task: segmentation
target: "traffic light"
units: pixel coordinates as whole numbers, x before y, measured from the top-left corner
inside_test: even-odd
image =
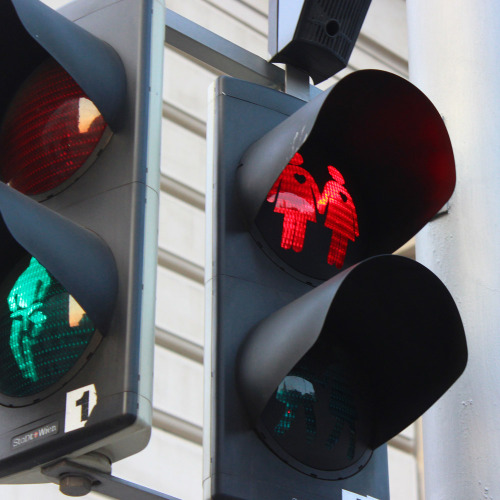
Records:
[[[154,343],[154,300],[156,269],[162,64],[164,32],[164,6],[158,0],[126,0],[98,4],[81,0],[65,8],[64,16],[37,0],[1,0],[0,5],[3,75],[0,79],[0,389],[0,482],[44,482],[43,466],[64,457],[74,458],[90,452],[99,452],[113,462],[141,450],[149,440],[151,425],[152,360]]]
[[[272,62],[285,63],[300,69],[311,77],[316,84],[325,80],[347,66],[350,57],[372,0],[269,0],[269,22],[268,47]]]
[[[391,254],[413,236],[440,210],[454,191],[455,169],[450,140],[441,117],[426,96],[406,80],[382,71],[367,70],[352,73],[308,103],[289,95],[251,83],[225,77],[217,80],[212,97],[213,122],[210,128],[214,168],[208,180],[207,223],[208,237],[206,371],[207,392],[205,434],[206,449],[204,478],[205,498],[272,499],[306,498],[340,500],[359,498],[389,499],[386,443],[428,409],[457,379],[466,366],[467,350],[463,326],[456,306],[445,286],[432,272],[413,260]]]

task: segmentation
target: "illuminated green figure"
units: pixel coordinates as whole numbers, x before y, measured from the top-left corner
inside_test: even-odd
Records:
[[[39,379],[35,366],[32,347],[43,328],[47,318],[42,309],[52,281],[50,276],[44,267],[40,265],[35,258],[31,258],[30,264],[17,280],[7,298],[12,320],[10,340],[10,346],[15,360],[24,378],[35,381]]]
[[[276,395],[276,399],[285,405],[284,413],[274,430],[276,434],[282,435],[290,429],[291,425],[295,419],[299,405],[303,405],[306,418],[306,430],[308,440],[312,440],[316,435],[316,420],[313,405],[317,400],[313,384],[301,376],[289,375],[283,380],[278,388]]]

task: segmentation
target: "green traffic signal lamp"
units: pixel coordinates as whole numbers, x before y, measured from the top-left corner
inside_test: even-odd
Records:
[[[96,327],[86,313],[76,301],[52,275],[33,257],[27,257],[2,283],[3,291],[0,295],[1,310],[0,333],[0,392],[8,397],[20,398],[43,392],[48,388],[55,390],[58,384],[77,364],[91,343],[95,345]],[[6,298],[5,293],[12,282],[15,281]]]

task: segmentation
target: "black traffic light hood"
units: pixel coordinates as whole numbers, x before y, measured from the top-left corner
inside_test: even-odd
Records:
[[[8,272],[19,255],[21,248],[37,259],[63,286],[77,301],[96,325],[102,334],[107,334],[114,310],[118,287],[118,278],[116,264],[112,253],[104,241],[95,233],[77,224],[1,182],[0,183],[0,233],[2,237],[0,248],[3,259],[0,268],[0,274]],[[4,224],[9,231],[2,230]]]
[[[452,146],[444,123],[439,113],[427,97],[412,84],[402,78],[387,72],[376,70],[363,70],[352,73],[302,107],[253,144],[243,155],[237,178],[242,207],[249,225],[253,225],[271,187],[297,151],[302,154],[311,174],[316,178],[316,170],[331,164],[340,169],[353,196],[362,201],[364,215],[357,213],[365,249],[356,261],[381,253],[392,253],[418,232],[443,206],[453,193],[456,175]]]
[[[393,255],[379,255],[366,260],[344,271],[276,312],[257,325],[249,334],[242,345],[237,363],[239,386],[252,423],[256,425],[269,400],[284,378],[297,367],[306,354],[317,365],[325,355],[332,360],[338,353],[345,358],[351,383],[360,399],[365,401],[371,437],[369,445],[374,449],[401,432],[441,397],[462,373],[467,363],[467,347],[463,325],[455,302],[443,283],[429,270],[413,260]]]
[[[0,80],[0,121],[19,86],[46,57],[53,57],[76,81],[101,112],[107,124],[115,131],[119,128],[126,95],[126,78],[122,62],[119,56],[111,46],[99,39],[38,0],[0,0],[0,15],[3,21],[3,28],[0,34],[2,76]]]

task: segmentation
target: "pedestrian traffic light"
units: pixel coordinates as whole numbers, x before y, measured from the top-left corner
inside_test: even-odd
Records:
[[[75,457],[97,451],[113,462],[137,452],[148,443],[151,425],[152,358],[154,342],[154,315],[159,185],[159,135],[161,119],[161,84],[165,10],[160,0],[125,0],[101,3],[77,1],[63,9],[64,16],[37,0],[1,0],[0,42],[4,71],[0,81],[0,364],[0,483],[49,481],[43,474],[43,466],[64,457]]]
[[[206,379],[211,396],[206,403],[205,498],[271,499],[306,498],[340,500],[355,498],[389,499],[386,443],[423,413],[455,382],[466,366],[467,350],[462,322],[456,306],[445,286],[432,272],[413,260],[391,254],[413,236],[440,210],[454,191],[455,169],[451,143],[440,115],[425,95],[406,80],[386,72],[366,69],[349,75],[308,103],[289,95],[251,83],[225,77],[217,80],[212,97],[213,121],[210,129],[214,168],[208,180],[207,224],[208,232]]]
[[[346,67],[372,0],[269,0],[269,14],[268,47],[272,62],[285,63],[300,69],[309,75],[317,85]]]

